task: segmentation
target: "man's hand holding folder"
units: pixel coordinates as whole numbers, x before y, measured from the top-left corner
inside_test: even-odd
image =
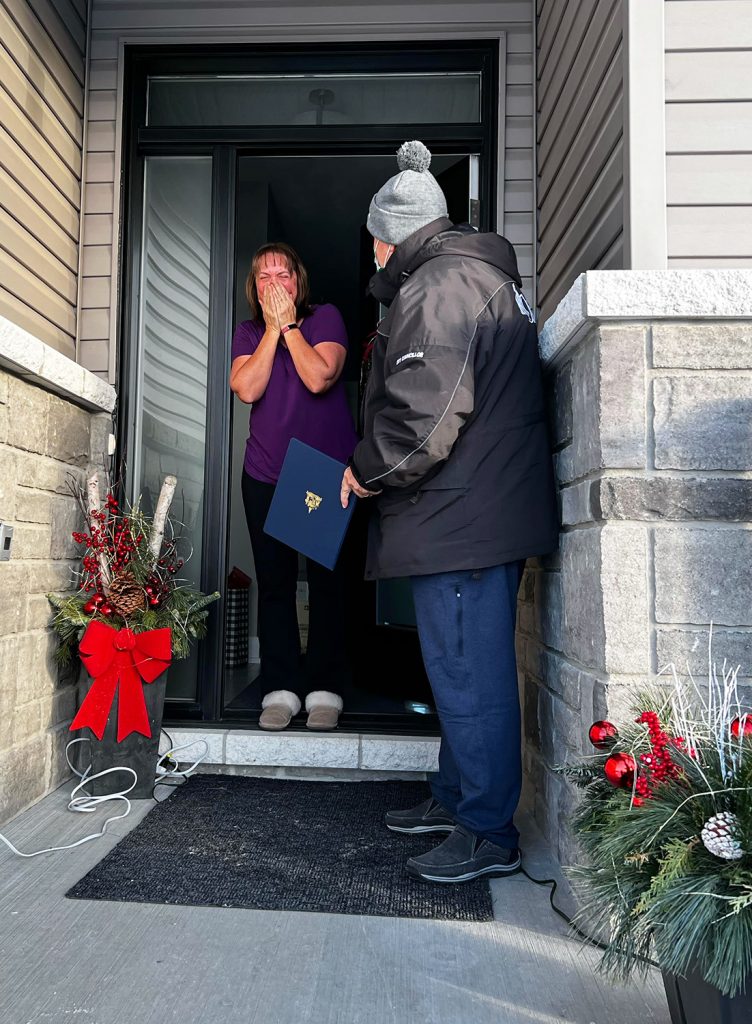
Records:
[[[351,467],[347,466],[342,479],[341,490],[341,501],[343,509],[348,507],[350,493],[354,493],[358,498],[365,498],[377,495],[381,491],[370,491],[366,489],[359,484],[352,471]]]

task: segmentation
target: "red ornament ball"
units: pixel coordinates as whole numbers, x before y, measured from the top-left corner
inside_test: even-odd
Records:
[[[93,614],[97,610],[97,606],[92,598],[84,604],[82,609],[85,614]]]
[[[91,600],[97,608],[102,605],[107,601],[104,595],[100,593],[96,593],[92,596]]]
[[[113,613],[113,609],[111,605],[106,601],[99,605],[98,611],[104,616],[109,616]]]
[[[731,724],[731,732],[736,740],[742,735],[746,737],[752,735],[752,713],[748,712],[734,719]]]
[[[604,766],[604,772],[609,782],[617,788],[632,789],[636,768],[635,758],[628,754],[621,752],[612,755],[608,758]]]
[[[589,730],[589,737],[590,741],[596,749],[605,750],[610,748],[614,745],[618,738],[618,731],[612,723],[604,720],[600,720],[593,723]]]

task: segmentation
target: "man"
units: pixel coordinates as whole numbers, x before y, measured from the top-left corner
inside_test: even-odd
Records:
[[[519,869],[518,833],[512,821],[521,789],[520,716],[514,644],[517,593],[526,558],[555,551],[558,541],[556,502],[534,317],[523,295],[514,250],[502,236],[450,223],[443,191],[428,170],[431,154],[421,142],[409,142],[398,150],[399,172],[373,197],[368,218],[378,272],[371,281],[370,292],[389,309],[379,326],[364,411],[364,437],[355,450],[342,482],[342,497],[379,495],[369,539],[367,578],[410,577],[423,656],[441,726],[439,770],[431,782],[432,797],[415,808],[387,813],[386,826],[400,832],[450,833],[436,849],[408,860],[408,871],[424,880],[459,883],[485,874],[508,875]]]

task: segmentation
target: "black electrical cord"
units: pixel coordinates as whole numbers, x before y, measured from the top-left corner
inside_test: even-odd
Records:
[[[162,802],[156,798],[156,791],[157,787],[166,785],[171,788],[175,788],[180,785],[181,785],[184,780],[174,781],[167,779],[160,779],[155,782],[152,793],[152,799],[156,802]]]
[[[551,886],[549,897],[550,905],[554,912],[565,921],[573,932],[580,938],[599,949],[605,950],[609,948],[608,944],[596,939],[579,928],[568,915],[555,904],[554,895],[558,886],[558,881],[552,878],[540,879],[533,877],[524,866],[520,866],[521,873],[533,883],[542,886]],[[653,967],[660,969],[659,964],[651,959],[637,954],[634,958]]]

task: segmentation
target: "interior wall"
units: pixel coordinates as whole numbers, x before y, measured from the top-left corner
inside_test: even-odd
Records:
[[[93,0],[88,150],[95,155],[97,189],[86,185],[85,208],[97,218],[85,221],[83,298],[90,329],[81,347],[80,360],[85,366],[114,383],[116,379],[117,296],[120,197],[114,183],[120,181],[123,48],[125,44],[210,43],[242,43],[301,42],[314,46],[319,42],[396,41],[442,39],[449,40],[495,38],[504,33],[507,57],[503,60],[505,87],[501,102],[504,119],[504,161],[500,207],[503,232],[516,247],[526,292],[532,297],[534,271],[532,22],[534,11],[532,0],[465,0],[413,0],[376,6],[369,0],[333,0],[325,5],[292,0],[233,2],[229,0],[184,0],[171,4],[146,5],[136,0]]]

